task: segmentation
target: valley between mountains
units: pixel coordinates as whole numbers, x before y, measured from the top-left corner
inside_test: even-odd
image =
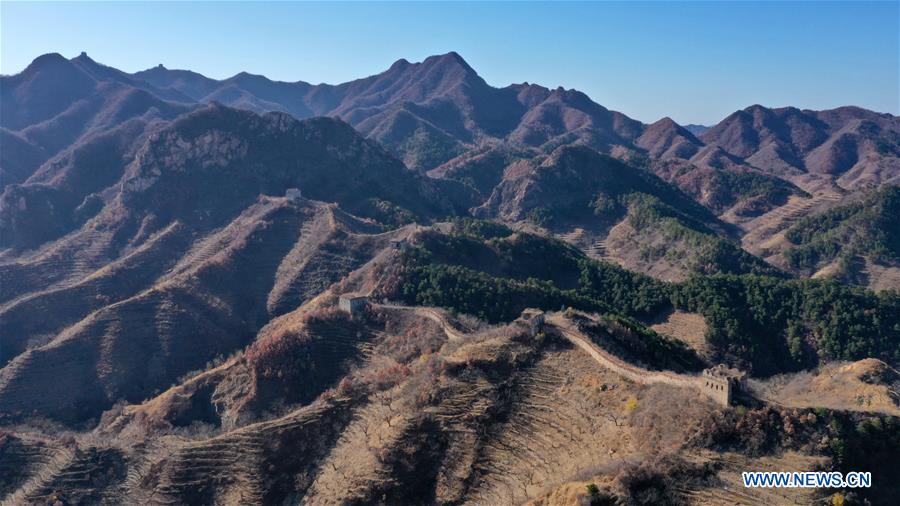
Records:
[[[824,111],[749,106],[710,126],[679,125],[667,117],[648,125],[597,104],[582,92],[527,83],[491,87],[456,52],[396,63],[380,74],[337,85],[274,81],[245,72],[221,81],[161,66],[129,74],[82,55],[69,59],[55,53],[40,56],[20,74],[0,77],[0,503],[5,504],[821,504],[838,498],[852,504],[896,504],[900,497],[900,117],[850,106]],[[871,470],[875,487],[863,490],[744,489],[739,482],[743,470]],[[707,371],[728,369],[742,378],[726,403],[708,391]]]

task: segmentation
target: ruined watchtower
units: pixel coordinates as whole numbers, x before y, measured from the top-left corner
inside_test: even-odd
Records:
[[[727,406],[731,404],[737,394],[746,390],[746,374],[736,369],[729,368],[722,364],[703,370],[702,379],[704,383],[705,390],[711,397],[722,405]]]
[[[290,188],[286,190],[285,195],[286,198],[293,202],[298,202],[302,199],[302,195],[301,191],[297,188]]]
[[[543,329],[545,318],[544,312],[538,309],[528,308],[523,311],[518,320],[527,326],[529,334],[533,337],[537,336]]]
[[[347,293],[349,294],[344,294],[339,297],[339,308],[349,314],[351,318],[356,318],[362,314],[369,302],[367,296],[359,294]]]

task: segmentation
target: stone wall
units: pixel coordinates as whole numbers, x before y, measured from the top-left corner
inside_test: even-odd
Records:
[[[732,380],[727,377],[715,376],[709,369],[699,376],[677,374],[665,371],[651,371],[635,366],[608,353],[598,346],[569,322],[557,315],[552,315],[550,320],[562,330],[562,334],[574,344],[585,351],[598,362],[605,367],[639,384],[653,384],[660,383],[680,387],[689,387],[701,391],[723,406],[727,406],[731,404],[738,384],[738,380]]]
[[[733,385],[728,379],[722,378],[715,378],[704,375],[700,378],[703,382],[703,387],[704,391],[720,404],[726,406],[730,405],[733,397]]]

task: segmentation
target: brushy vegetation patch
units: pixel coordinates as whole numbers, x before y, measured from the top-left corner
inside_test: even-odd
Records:
[[[346,314],[334,308],[325,308],[309,314],[303,326],[296,330],[288,330],[267,336],[253,343],[247,350],[244,357],[253,375],[254,393],[261,405],[276,398],[288,403],[308,403],[334,384],[356,363],[362,359],[361,351],[353,345],[355,341],[363,342],[371,339],[369,328],[360,322],[349,319]],[[325,356],[329,360],[320,360]]]
[[[758,374],[764,375],[815,366],[820,360],[858,360],[872,356],[893,364],[900,360],[900,295],[888,291],[880,294],[825,280],[787,280],[758,276],[696,276],[674,287],[672,301],[676,307],[704,315],[708,325],[707,340],[716,350]]]
[[[585,488],[586,494],[579,504],[594,506],[638,505],[689,505],[682,492],[686,488],[701,488],[712,485],[711,481],[715,479],[715,466],[710,463],[700,463],[690,462],[670,452],[666,452],[651,457],[638,463],[627,463],[623,460],[617,468],[598,468],[580,473],[579,478],[591,479],[592,475],[609,476],[600,487],[595,483],[589,483]]]
[[[661,231],[664,235],[667,243],[684,243],[691,254],[687,267],[689,271],[700,274],[756,274],[772,276],[785,276],[782,272],[748,253],[738,246],[720,238],[703,223],[649,195],[636,193],[628,195],[623,202],[627,206],[629,224],[637,231],[648,229]],[[656,258],[664,257],[666,251],[656,252]]]
[[[426,265],[407,267],[401,296],[405,302],[410,304],[445,307],[454,311],[473,315],[492,323],[514,320],[526,307],[539,307],[547,309],[571,306],[590,311],[603,310],[607,307],[598,301],[579,296],[576,292],[561,290],[548,281],[531,278],[525,281],[496,277],[465,267],[453,265]]]
[[[468,217],[457,217],[452,220],[453,234],[473,237],[482,240],[507,237],[513,233],[510,228],[502,224],[495,222]]]
[[[786,231],[785,237],[797,246],[784,254],[792,267],[800,269],[816,269],[838,257],[847,262],[855,256],[866,256],[883,263],[900,263],[900,186],[888,186],[874,193],[861,201],[831,209],[821,214],[802,219]]]
[[[422,127],[417,129],[413,134],[395,145],[394,150],[407,165],[413,168],[422,169],[432,168],[457,156],[464,152],[464,147],[459,143],[444,135],[439,133],[435,130]],[[389,146],[395,144],[393,139],[381,139],[382,142]]]
[[[595,215],[603,222],[612,224],[624,217],[628,219],[628,224],[638,232],[649,231],[662,234],[666,245],[683,244],[681,248],[664,247],[660,248],[647,247],[641,251],[643,261],[653,261],[663,258],[683,264],[688,271],[700,274],[742,274],[749,273],[773,276],[785,276],[782,272],[745,251],[737,245],[721,238],[710,227],[711,221],[701,214],[682,211],[664,202],[656,196],[641,192],[632,192],[617,194],[602,190],[596,194],[590,205]]]
[[[422,235],[423,248],[417,250],[421,257],[417,260],[418,264],[441,264],[458,265],[495,276],[525,281],[531,278],[535,278],[553,281],[555,285],[561,288],[575,288],[579,275],[579,261],[582,255],[577,249],[562,241],[520,233],[500,237],[501,231],[497,230],[492,234],[482,226],[478,233],[489,233],[492,237],[458,233],[446,234],[431,232]]]
[[[705,223],[714,223],[718,221],[712,213],[679,190],[664,182],[649,171],[630,166],[617,159],[601,154],[585,146],[566,146],[555,151],[547,160],[536,159],[531,162],[535,169],[533,177],[535,187],[545,194],[563,195],[567,198],[545,198],[535,201],[524,209],[526,217],[540,226],[553,226],[598,219],[605,221],[621,218],[625,211],[623,203],[629,194],[636,193],[652,196],[681,210],[693,219]],[[540,206],[532,205],[540,202]]]
[[[763,197],[769,200],[785,201],[789,195],[794,194],[806,195],[806,193],[790,183],[775,177],[749,172],[736,172],[722,171],[723,183],[740,199],[752,197]]]
[[[386,200],[375,198],[371,198],[363,201],[353,209],[357,215],[374,219],[379,222],[391,227],[397,227],[418,221],[419,217],[414,213],[404,208]]]

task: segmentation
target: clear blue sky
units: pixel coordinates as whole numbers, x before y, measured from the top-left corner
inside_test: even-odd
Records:
[[[244,70],[279,80],[337,83],[377,73],[401,57],[416,62],[431,54],[458,51],[487,82],[498,87],[522,81],[582,90],[601,104],[648,123],[667,115],[682,123],[713,123],[735,110],[756,103],[771,106],[791,105],[819,109],[853,104],[884,112],[900,114],[900,2],[808,2],[452,3],[18,3],[0,1],[0,73],[18,73],[37,55],[55,51],[72,58],[84,50],[97,61],[133,72],[161,63],[170,68],[187,68],[220,79]]]

